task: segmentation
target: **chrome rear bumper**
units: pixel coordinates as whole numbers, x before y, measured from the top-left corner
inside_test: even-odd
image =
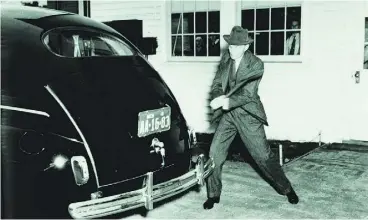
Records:
[[[108,197],[73,203],[69,205],[69,212],[72,218],[97,218],[107,216],[144,206],[148,210],[153,209],[153,203],[162,200],[180,193],[196,185],[204,186],[204,179],[208,177],[213,170],[215,165],[211,157],[205,164],[204,161],[204,156],[200,155],[196,164],[196,168],[181,176],[163,183],[153,185],[153,172],[146,173],[145,187],[141,189]]]

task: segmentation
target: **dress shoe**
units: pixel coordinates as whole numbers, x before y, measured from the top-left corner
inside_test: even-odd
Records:
[[[292,190],[288,193],[286,195],[288,199],[289,203],[293,204],[297,204],[299,201],[299,199],[297,195],[294,190],[295,189],[290,189]]]
[[[203,208],[206,209],[212,209],[214,205],[214,203],[219,203],[220,199],[220,197],[216,197],[212,198],[208,198],[204,204],[203,203]]]

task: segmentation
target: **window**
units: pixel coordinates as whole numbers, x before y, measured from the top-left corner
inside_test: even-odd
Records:
[[[188,1],[184,0],[180,1],[172,0],[171,5],[171,55],[174,56],[205,57],[213,57],[220,56],[220,1],[206,0]]]
[[[365,35],[364,50],[364,69],[368,69],[368,17],[366,17],[365,20]]]
[[[43,42],[50,50],[58,55],[66,57],[80,57],[103,56],[132,56],[134,53],[132,49],[125,43],[119,39],[108,35],[92,31],[78,30],[70,30],[60,29],[58,30],[54,30],[46,34],[43,38]]]
[[[301,51],[301,6],[288,6],[284,4],[280,4],[277,6],[260,5],[254,6],[244,1],[242,2],[241,23],[242,27],[248,29],[250,36],[254,39],[254,43],[250,47],[250,49],[254,54],[267,56],[272,55],[300,55]]]

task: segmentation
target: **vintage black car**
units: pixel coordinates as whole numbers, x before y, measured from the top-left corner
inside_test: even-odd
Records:
[[[153,208],[153,203],[175,195],[197,185],[201,185],[214,167],[212,159],[206,159],[205,154],[193,155],[195,144],[193,132],[187,125],[179,106],[170,89],[140,51],[118,32],[104,24],[82,16],[65,12],[34,7],[18,6],[1,6],[1,125],[2,169],[2,218],[54,218],[58,217],[89,218],[103,217],[139,207],[149,210]]]

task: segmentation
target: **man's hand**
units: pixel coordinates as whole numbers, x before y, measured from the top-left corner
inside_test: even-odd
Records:
[[[211,108],[214,109],[214,110],[219,108],[223,106],[223,102],[225,98],[225,96],[223,95],[220,96],[212,100],[210,103]]]
[[[225,110],[229,110],[230,106],[229,108],[229,98],[224,98],[223,101],[222,109]]]

